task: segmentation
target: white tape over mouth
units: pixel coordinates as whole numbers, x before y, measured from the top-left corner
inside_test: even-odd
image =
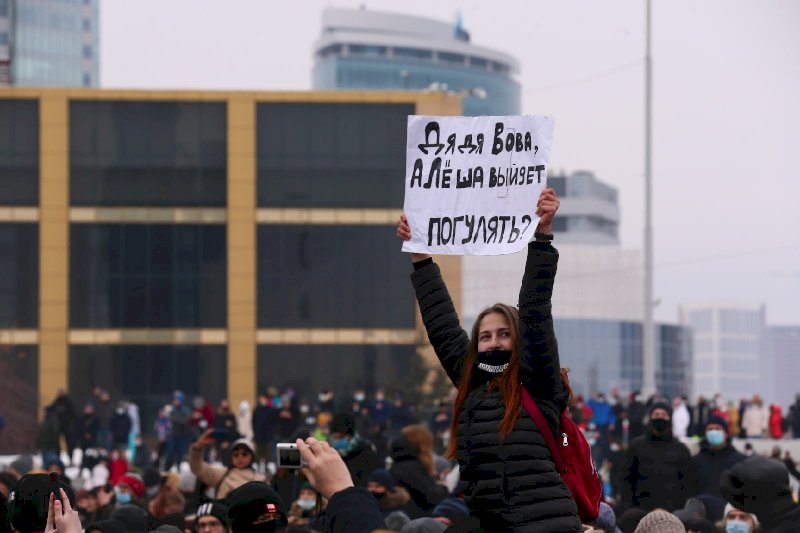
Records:
[[[502,365],[489,365],[485,363],[478,363],[477,367],[481,370],[492,373],[501,373],[509,366],[509,362]]]

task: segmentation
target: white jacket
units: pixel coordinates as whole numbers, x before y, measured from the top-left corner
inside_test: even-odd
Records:
[[[680,406],[674,409],[672,419],[672,429],[673,435],[677,438],[683,438],[687,437],[689,425],[690,427],[691,417],[689,411],[683,402]]]
[[[741,423],[741,427],[746,431],[747,437],[765,437],[769,422],[769,413],[767,409],[763,404],[759,406],[755,404],[750,404],[745,411]]]

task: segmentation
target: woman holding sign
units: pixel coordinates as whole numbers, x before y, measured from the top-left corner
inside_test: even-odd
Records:
[[[560,204],[554,190],[548,187],[539,196],[536,212],[540,218],[537,235],[546,237],[530,243],[519,299],[519,310],[505,304],[496,304],[480,312],[470,336],[463,330],[439,269],[428,254],[411,253],[414,269],[411,278],[428,336],[443,367],[458,391],[454,407],[452,436],[447,455],[458,460],[466,502],[473,516],[480,520],[483,527],[495,531],[566,533],[584,531],[569,490],[560,477],[542,434],[521,404],[521,387],[525,387],[542,411],[552,432],[558,432],[560,413],[567,407],[570,391],[565,374],[561,371],[551,312],[551,298],[559,253],[550,244],[551,224]],[[397,236],[402,240],[409,240],[412,233],[403,215],[398,222]]]

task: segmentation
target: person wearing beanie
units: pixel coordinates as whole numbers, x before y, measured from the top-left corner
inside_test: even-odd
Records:
[[[647,514],[647,512],[639,508],[629,508],[622,513],[617,521],[617,527],[624,533],[633,533],[639,523]]]
[[[391,455],[393,462],[390,471],[397,484],[405,488],[412,498],[407,507],[409,516],[413,519],[429,516],[433,508],[448,496],[449,492],[445,483],[436,477],[432,450],[433,446],[433,435],[424,425],[412,425],[404,427],[399,435],[391,444]]]
[[[723,471],[729,469],[746,458],[731,445],[728,422],[724,419],[712,414],[708,418],[705,428],[704,437],[700,443],[700,452],[691,459],[696,472],[698,484],[696,490],[697,494],[709,494],[721,497],[719,486],[720,477]]]
[[[633,533],[687,533],[682,521],[674,515],[662,509],[657,509],[650,512],[642,518]]]
[[[405,488],[396,485],[390,472],[385,469],[375,469],[368,479],[367,485],[367,489],[377,500],[382,513],[386,518],[390,514],[396,511],[406,511],[406,507],[410,500],[410,496],[408,492]]]
[[[793,501],[789,481],[789,474],[785,465],[780,460],[759,456],[753,456],[737,464],[722,474],[720,482],[720,489],[724,498],[736,508],[756,515],[761,524],[760,533],[784,533],[797,532],[800,521],[800,506]]]
[[[86,527],[86,533],[126,533],[126,528],[124,523],[118,520],[107,519],[105,520],[100,520],[92,522]]]
[[[616,525],[616,517],[612,508],[606,502],[600,501],[600,511],[597,519],[592,524],[595,528],[603,531],[606,533],[613,533],[618,532]]]
[[[316,516],[327,505],[327,501],[318,494],[311,484],[306,481],[301,484],[298,497],[291,505],[288,514],[288,523],[291,525],[308,525]]]
[[[189,462],[192,473],[202,482],[208,486],[215,489],[214,499],[222,500],[234,489],[248,482],[255,481],[266,481],[265,475],[256,471],[254,467],[255,457],[255,449],[252,443],[246,439],[241,439],[234,441],[230,448],[230,464],[228,468],[212,465],[204,461],[203,458],[206,447],[214,443],[213,428],[208,428],[189,448]]]
[[[728,503],[725,507],[722,526],[725,533],[753,533],[758,529],[759,523],[756,515],[741,510]]]
[[[149,518],[147,512],[139,506],[131,504],[125,504],[114,510],[111,514],[110,519],[122,522],[127,533],[140,533],[145,531],[149,531]]]
[[[7,510],[9,522],[18,533],[38,533],[46,530],[50,504],[51,486],[50,475],[43,473],[25,474],[14,486],[8,496]],[[62,491],[62,498],[67,498],[69,505],[68,509],[74,509],[76,504],[75,496],[70,486],[59,479],[59,484]]]
[[[451,526],[464,520],[470,517],[470,513],[468,508],[462,499],[454,497],[450,497],[439,503],[432,511],[431,517],[447,526]]]
[[[228,517],[232,533],[253,532],[264,532],[281,531],[288,523],[285,505],[278,493],[263,481],[250,481],[232,490],[228,495],[225,501],[228,508]]]
[[[696,480],[689,449],[672,435],[671,415],[672,411],[669,403],[656,402],[651,407],[647,433],[631,441],[625,456],[624,481],[622,488],[622,503],[624,508],[639,507],[647,511],[660,508],[672,511],[683,507],[688,497],[696,494]]]
[[[446,525],[432,518],[426,517],[425,517],[412,520],[403,527],[399,533],[439,533],[444,531],[448,528]]]
[[[117,507],[128,504],[132,504],[139,505],[144,493],[144,482],[138,474],[127,473],[119,477],[114,489],[116,499]]]
[[[359,487],[366,487],[368,477],[375,470],[382,466],[375,447],[371,442],[363,438],[355,429],[355,420],[352,414],[341,412],[334,415],[330,425],[330,434],[328,440],[332,447],[338,451],[347,466],[355,485]]]
[[[228,517],[228,507],[222,504],[214,502],[208,502],[200,505],[197,510],[194,526],[194,530],[198,532],[228,533],[230,531]]]

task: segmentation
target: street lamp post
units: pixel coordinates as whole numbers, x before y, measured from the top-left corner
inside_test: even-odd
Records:
[[[655,351],[653,313],[653,241],[652,218],[652,73],[651,44],[651,0],[647,0],[646,11],[645,97],[645,217],[644,240],[644,316],[642,341],[643,345],[643,362],[642,366],[643,378],[642,392],[646,398],[656,392],[655,373]]]

